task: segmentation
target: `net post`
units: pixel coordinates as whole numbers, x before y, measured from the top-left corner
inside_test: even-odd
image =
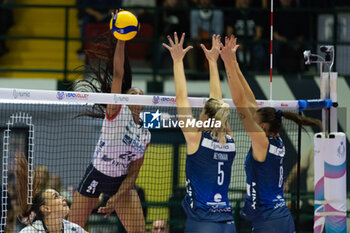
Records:
[[[329,82],[330,86],[330,96],[329,96],[333,103],[335,103],[337,106],[337,83],[338,73],[336,72],[331,72],[330,74],[330,78]],[[338,132],[338,125],[337,118],[338,120],[337,113],[337,108],[336,106],[332,106],[330,109],[330,132]]]
[[[320,90],[320,98],[323,99],[328,99],[329,97],[329,72],[322,72],[322,63],[320,63],[321,70],[320,77],[321,81]],[[327,108],[322,108],[322,125],[324,132],[329,133],[330,131],[330,130],[329,123],[330,125],[329,118],[329,109]]]
[[[273,68],[273,0],[271,0],[270,20],[270,93],[269,100],[272,100],[272,86]]]
[[[301,154],[301,135],[302,128],[300,124],[298,124],[298,135],[297,154],[297,188],[296,207],[296,211],[295,228],[296,232],[299,233],[300,231],[300,172]],[[299,110],[299,116],[303,115],[302,114],[302,110]]]

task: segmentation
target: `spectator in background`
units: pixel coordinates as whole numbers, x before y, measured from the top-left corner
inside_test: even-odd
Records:
[[[263,44],[259,43],[262,38],[263,32],[263,25],[262,12],[254,10],[255,11],[250,10],[252,2],[252,0],[236,0],[236,6],[239,10],[232,13],[228,13],[225,15],[226,27],[226,35],[230,36],[234,34],[241,39],[240,44],[240,52],[237,54],[239,62],[246,65],[250,69],[262,71],[266,68],[266,62],[268,55],[265,51]]]
[[[137,15],[140,22],[148,24],[153,24],[154,20],[153,10],[141,9],[143,8],[152,7],[156,7],[156,0],[122,0],[122,8],[126,9],[133,12]],[[131,7],[140,7],[140,9],[127,9]]]
[[[275,13],[274,27],[274,31],[273,35],[275,40],[274,47],[274,60],[278,71],[284,73],[297,72],[301,72],[304,66],[304,62],[302,53],[303,47],[303,42],[305,38],[305,22],[303,13],[299,12],[293,11],[295,4],[294,0],[279,0],[281,8],[281,10],[276,10]]]
[[[167,223],[166,220],[155,220],[152,225],[152,232],[150,233],[169,233],[169,228]]]
[[[163,4],[164,9],[161,15],[161,18],[159,26],[160,28],[160,38],[162,41],[166,39],[165,36],[171,34],[175,31],[179,33],[188,33],[189,27],[188,29],[189,21],[188,14],[188,10],[184,9],[187,5],[181,0],[165,0]],[[172,61],[164,47],[160,45],[159,48],[159,53],[154,53],[155,56],[158,56],[156,65],[160,68],[168,68],[172,67]]]
[[[223,12],[220,10],[212,9],[213,5],[212,0],[199,0],[198,7],[201,9],[195,9],[191,10],[190,15],[190,27],[191,39],[202,42],[209,48],[208,41],[210,45],[210,39],[213,34],[219,35],[223,34],[224,21]],[[207,65],[203,66],[206,64],[206,60],[200,48],[197,45],[192,51],[188,53],[188,60],[189,68],[194,70],[203,68],[208,69]],[[198,44],[196,41],[194,44]]]
[[[13,12],[12,8],[0,8],[0,36],[5,36],[7,32],[12,26],[14,22],[13,21]],[[0,39],[0,57],[1,57],[9,51],[5,44],[5,39]],[[10,4],[11,2],[11,0],[0,0],[0,3],[5,4]]]
[[[110,17],[112,8],[113,9],[118,9],[121,5],[121,1],[123,0],[77,0],[77,5],[81,7],[85,7],[86,5],[86,8],[80,8],[78,13],[78,17],[80,22],[80,30],[82,42],[82,47],[78,50],[78,54],[83,54],[84,52],[84,44],[85,32],[86,26],[90,23],[105,23],[109,22]]]

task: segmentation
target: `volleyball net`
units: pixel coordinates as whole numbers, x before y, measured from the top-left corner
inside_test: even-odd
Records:
[[[184,137],[177,122],[176,98],[169,96],[148,96],[57,91],[46,91],[15,89],[0,89],[0,123],[2,151],[1,149],[2,211],[1,225],[5,226],[7,217],[7,197],[16,200],[14,169],[15,169],[15,155],[24,154],[28,160],[28,203],[33,199],[31,190],[34,172],[38,170],[43,173],[41,177],[44,187],[57,189],[71,204],[73,197],[73,193],[83,178],[86,170],[96,152],[98,143],[103,146],[99,139],[104,119],[81,116],[82,113],[94,111],[95,104],[115,104],[133,106],[140,105],[144,106],[141,116],[143,120],[142,128],[148,128],[151,135],[151,140],[144,157],[144,161],[135,185],[141,201],[148,230],[153,221],[161,219],[168,221],[171,232],[178,232],[184,229],[185,223],[185,216],[181,206],[181,202],[185,194],[185,170],[186,148]],[[237,219],[239,214],[239,210],[244,200],[246,188],[246,177],[244,171],[244,165],[245,157],[250,147],[250,140],[243,128],[231,99],[223,99],[230,105],[231,113],[229,120],[236,144],[236,155],[232,168],[229,197]],[[286,151],[284,176],[287,176],[298,159],[298,150],[300,142],[300,131],[295,123],[288,120],[283,120],[281,135],[286,145]],[[300,112],[306,109],[319,109],[333,105],[330,100],[263,101],[262,101],[258,100],[258,107],[264,107],[271,106],[277,109]],[[106,219],[95,210],[89,218],[87,225],[89,232],[123,232],[120,222],[115,214]],[[127,131],[133,135],[131,121],[124,124],[123,128],[116,126],[107,130],[111,138],[118,138],[121,146],[133,146],[142,150],[142,142],[138,145],[138,140],[128,135]],[[189,98],[194,116],[198,118],[204,104],[208,98]],[[113,164],[116,168],[126,166],[115,159],[106,157],[100,158],[107,163]],[[296,187],[286,195],[287,201],[292,201],[296,192]],[[101,197],[100,206],[105,205],[106,197]],[[89,192],[93,192],[93,186]]]

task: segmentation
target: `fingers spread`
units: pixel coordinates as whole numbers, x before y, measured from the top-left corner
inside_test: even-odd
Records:
[[[200,47],[204,50],[202,51],[207,52],[208,51],[205,46],[204,44],[200,44]]]
[[[174,44],[174,43],[171,37],[170,36],[169,34],[167,37],[171,46],[175,45]]]
[[[175,44],[178,44],[178,37],[176,32],[174,32],[174,38]]]
[[[193,46],[189,46],[185,48],[184,53],[187,53],[189,50],[193,48]]]
[[[180,41],[180,45],[183,45],[185,36],[185,33],[182,33],[181,40]]]
[[[172,48],[167,45],[168,44],[162,43],[162,46],[169,50],[170,52],[171,49]]]

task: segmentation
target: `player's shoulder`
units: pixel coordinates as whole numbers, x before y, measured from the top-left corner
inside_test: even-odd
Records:
[[[86,231],[81,227],[77,224],[64,219],[63,218],[63,222],[65,231],[75,233],[86,233]]]
[[[20,231],[20,233],[32,233],[44,231],[44,228],[42,222],[39,220],[36,221],[32,223],[33,224],[27,226]]]

